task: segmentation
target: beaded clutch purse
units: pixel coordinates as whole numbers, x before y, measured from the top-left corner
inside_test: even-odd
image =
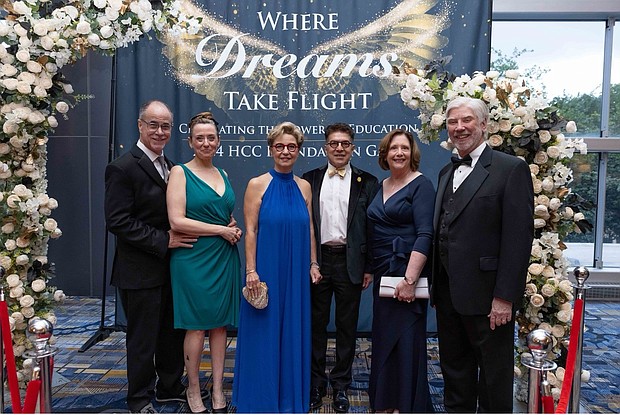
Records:
[[[243,295],[250,305],[257,309],[264,309],[268,304],[268,288],[266,282],[260,282],[259,287],[259,296],[255,298],[252,297],[250,292],[247,288],[247,286],[243,287],[242,292]]]

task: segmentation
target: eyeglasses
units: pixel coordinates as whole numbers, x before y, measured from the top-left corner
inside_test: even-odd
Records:
[[[281,152],[284,151],[285,147],[290,152],[295,152],[299,147],[298,145],[294,144],[291,143],[291,144],[284,145],[284,144],[279,143],[272,146],[277,152]]]
[[[172,128],[172,124],[168,123],[163,123],[161,124],[157,122],[153,121],[148,122],[144,119],[140,119],[141,121],[145,123],[149,132],[154,132],[159,131],[160,127],[163,132],[170,132]]]
[[[328,145],[333,149],[337,149],[340,144],[344,150],[348,149],[349,147],[353,145],[353,143],[349,141],[341,141],[343,142],[335,141],[331,141],[326,144]]]

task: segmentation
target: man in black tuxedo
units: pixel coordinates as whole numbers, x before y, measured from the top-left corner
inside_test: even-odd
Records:
[[[494,150],[485,143],[487,122],[489,115],[487,105],[482,100],[459,97],[449,103],[446,112],[446,121],[449,137],[458,151],[452,162],[440,171],[434,219],[435,231],[431,299],[436,307],[437,315],[440,361],[445,387],[444,401],[447,412],[470,413],[476,412],[509,413],[513,410],[514,340],[514,313],[523,297],[533,235],[533,187],[529,167],[522,159]]]
[[[329,380],[333,389],[333,404],[336,412],[347,412],[349,408],[347,390],[351,382],[351,369],[355,353],[357,326],[361,293],[373,281],[366,246],[366,209],[377,192],[378,184],[376,177],[351,165],[350,161],[353,151],[354,132],[348,124],[338,123],[329,126],[325,129],[327,165],[305,173],[302,177],[312,185],[312,210],[317,247],[318,263],[311,266],[320,267],[321,279],[311,286],[312,311],[311,410],[321,407],[328,380],[326,370],[327,326],[329,322],[332,297],[335,296],[336,310],[335,314],[336,334],[336,363],[330,373]]]
[[[173,329],[173,314],[169,264],[169,249],[179,247],[190,248],[197,238],[171,231],[168,220],[166,204],[166,183],[171,163],[162,153],[171,136],[173,115],[169,108],[161,101],[149,101],[140,107],[138,123],[139,140],[129,151],[108,165],[105,172],[105,215],[108,230],[116,236],[116,247],[112,272],[111,284],[117,287],[127,320],[126,344],[127,352],[127,374],[128,382],[127,405],[131,412],[148,413],[156,412],[151,402],[154,395],[158,402],[185,401],[185,388],[181,382],[184,368],[183,353],[184,330]]]

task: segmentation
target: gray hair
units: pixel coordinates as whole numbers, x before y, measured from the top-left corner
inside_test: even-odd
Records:
[[[459,96],[451,100],[448,104],[446,108],[446,118],[448,118],[449,113],[452,109],[456,108],[465,107],[469,108],[474,114],[479,122],[484,122],[488,124],[489,118],[489,110],[487,104],[482,100],[476,98],[466,97]]]

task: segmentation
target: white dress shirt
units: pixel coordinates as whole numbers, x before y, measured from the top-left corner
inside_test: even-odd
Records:
[[[345,165],[345,176],[342,178],[337,174],[330,177],[328,172],[335,167],[328,163],[328,168],[325,173],[323,180],[319,197],[320,199],[320,214],[321,222],[320,226],[321,236],[321,244],[334,245],[342,245],[346,244],[347,227],[348,209],[352,175],[350,164]]]
[[[484,142],[480,145],[469,154],[472,159],[471,166],[463,164],[459,166],[454,170],[453,181],[453,194],[469,175],[472,171],[480,156],[484,150],[487,144]]]
[[[169,172],[168,171],[164,172],[163,169],[168,167],[164,167],[165,163],[163,164],[159,162],[159,156],[151,150],[146,147],[139,139],[137,145],[149,158],[153,163],[156,169],[162,178],[162,179],[166,180]],[[164,157],[163,150],[161,156]]]

